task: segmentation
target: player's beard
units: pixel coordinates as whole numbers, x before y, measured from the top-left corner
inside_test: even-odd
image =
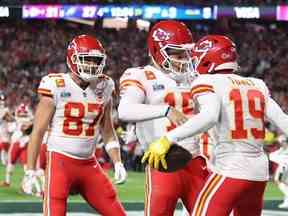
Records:
[[[86,73],[90,75],[94,75],[93,76],[97,75],[99,70],[98,71],[99,66],[89,65],[84,65],[80,66],[82,67],[82,72]]]
[[[171,78],[180,83],[187,84],[191,83],[195,78],[197,76],[195,76],[193,68],[190,62],[184,63],[170,61],[170,70],[166,70],[166,71],[169,75]]]

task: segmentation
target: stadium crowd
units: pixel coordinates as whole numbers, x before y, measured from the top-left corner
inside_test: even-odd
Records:
[[[146,32],[142,30],[138,30],[134,22],[128,23],[128,28],[119,30],[102,28],[99,22],[94,27],[62,21],[10,21],[0,23],[0,90],[4,91],[7,96],[9,108],[13,108],[21,102],[34,104],[37,97],[35,91],[39,83],[40,78],[47,73],[52,73],[65,72],[66,68],[65,53],[68,41],[74,36],[78,34],[85,33],[95,35],[103,42],[108,54],[108,58],[106,70],[106,74],[111,75],[117,84],[119,78],[126,68],[138,65],[144,65],[149,61],[149,57],[145,54],[146,44]],[[241,66],[240,73],[255,76],[264,79],[271,90],[274,97],[282,106],[288,112],[288,99],[285,93],[288,89],[286,83],[287,77],[288,57],[287,53],[288,42],[286,39],[285,24],[273,23],[253,23],[239,22],[224,19],[220,22],[217,22],[217,25],[213,22],[204,23],[192,22],[188,24],[196,39],[205,34],[210,33],[226,34],[236,41],[239,50],[240,64]]]

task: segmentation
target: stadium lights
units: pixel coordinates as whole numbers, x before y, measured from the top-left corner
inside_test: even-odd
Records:
[[[148,31],[150,26],[151,22],[146,20],[141,19],[137,19],[136,22],[137,27],[138,29]]]
[[[115,29],[127,28],[128,26],[128,18],[104,18],[103,21],[102,26],[103,24],[103,28],[117,28]]]

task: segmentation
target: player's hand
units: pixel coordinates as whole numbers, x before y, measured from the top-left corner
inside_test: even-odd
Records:
[[[166,117],[173,123],[177,126],[184,124],[188,119],[183,113],[172,107],[170,107]]]
[[[42,189],[41,184],[38,178],[37,179],[37,175],[36,171],[32,170],[27,170],[25,172],[21,187],[22,187],[22,189],[25,194],[32,195],[40,196],[42,193]]]
[[[168,137],[163,136],[158,140],[150,144],[148,150],[147,150],[142,158],[142,163],[143,163],[147,160],[148,160],[148,164],[153,168],[158,169],[159,167],[159,163],[161,163],[164,169],[167,169],[167,163],[165,159],[165,155],[166,155],[171,146],[171,142],[166,138]]]
[[[117,162],[114,164],[114,168],[115,172],[114,174],[115,184],[121,184],[125,183],[127,177],[127,173],[125,168],[123,164],[121,162]]]

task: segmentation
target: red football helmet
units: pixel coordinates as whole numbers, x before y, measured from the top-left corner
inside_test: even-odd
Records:
[[[148,37],[147,41],[149,53],[151,57],[153,62],[166,72],[168,72],[173,78],[178,80],[182,78],[187,75],[191,75],[194,71],[192,62],[191,53],[193,45],[193,40],[192,35],[190,31],[184,23],[172,20],[168,20],[166,21],[161,21],[155,24],[150,31]],[[180,57],[175,58],[175,54]]]
[[[226,36],[218,35],[208,35],[201,38],[194,46],[192,54],[193,58],[193,62],[195,62],[196,67],[196,71],[201,74],[212,73],[217,73],[217,71],[230,70],[233,72],[238,70],[239,67],[237,61],[237,54],[236,47],[233,41]]]
[[[68,46],[66,58],[68,67],[70,68],[71,72],[75,74],[83,80],[86,81],[90,81],[97,78],[103,71],[104,66],[105,68],[106,56],[105,51],[101,43],[94,37],[87,35],[81,35],[76,37],[72,40]]]
[[[15,116],[18,117],[28,117],[29,112],[28,107],[28,106],[23,103],[21,103],[16,109],[16,111]]]

